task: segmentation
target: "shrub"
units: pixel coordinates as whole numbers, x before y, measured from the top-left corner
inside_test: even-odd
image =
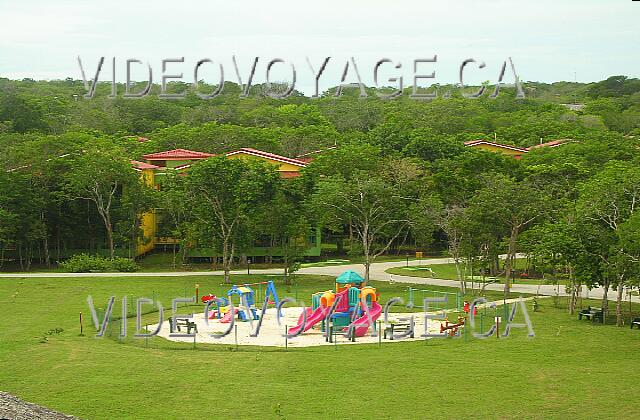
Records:
[[[112,260],[108,260],[111,264],[112,270],[120,272],[134,272],[138,270],[138,266],[134,260],[126,258],[120,257],[116,257]]]
[[[78,273],[83,272],[132,272],[137,270],[138,268],[137,264],[132,260],[127,258],[117,257],[111,259],[103,257],[86,254],[78,254],[59,264],[66,272],[74,272]]]

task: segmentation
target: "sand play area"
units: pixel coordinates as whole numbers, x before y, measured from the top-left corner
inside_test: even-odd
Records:
[[[249,336],[256,328],[259,321],[245,322],[236,319],[234,325],[229,334],[221,338],[214,338],[212,334],[221,334],[230,327],[229,323],[222,323],[217,319],[206,320],[203,313],[194,314],[192,320],[197,326],[198,331],[195,338],[197,343],[226,344],[236,344],[236,326],[237,328],[237,344],[279,347],[285,347],[285,327],[295,327],[302,308],[296,307],[285,307],[283,311],[282,324],[278,324],[275,307],[267,309],[258,336],[254,337]],[[342,334],[337,334],[336,343],[328,342],[324,336],[319,324],[313,328],[294,338],[288,339],[286,344],[290,347],[302,347],[328,345],[378,343],[379,337],[371,337],[370,332],[362,337],[357,337],[354,343]],[[382,342],[394,342],[424,340],[421,336],[424,332],[424,313],[389,313],[388,322],[409,322],[400,319],[414,316],[415,328],[415,338],[405,338],[398,340],[383,339]],[[158,336],[174,341],[193,342],[193,337],[176,337],[170,335],[170,329],[168,321],[164,321]],[[440,322],[435,320],[428,320],[429,333],[440,333]],[[385,327],[383,316],[382,315],[378,321],[382,321],[382,331]],[[148,326],[150,330],[155,330],[157,325]],[[181,333],[186,333],[186,328],[182,327]]]

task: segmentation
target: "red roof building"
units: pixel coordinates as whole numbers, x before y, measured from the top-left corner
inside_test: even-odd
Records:
[[[241,148],[241,149],[234,151],[226,153],[226,156],[229,157],[237,155],[246,155],[261,158],[286,164],[293,165],[299,167],[304,167],[308,164],[301,160],[287,157],[251,148]]]
[[[134,168],[138,170],[151,169],[163,169],[167,168],[177,170],[184,170],[189,168],[194,162],[216,156],[213,154],[182,149],[171,150],[143,155],[147,162],[132,161]],[[299,171],[308,164],[301,160],[259,150],[251,148],[242,148],[235,151],[226,153],[225,156],[229,158],[256,158],[264,160],[278,166],[278,171],[283,178],[293,178],[300,175]]]
[[[191,160],[196,160],[205,159],[214,156],[214,154],[207,153],[203,152],[192,151],[184,149],[174,149],[167,151],[161,152],[148,154],[143,156],[147,161],[165,161],[172,160],[170,161]]]
[[[528,152],[528,149],[515,146],[502,144],[481,139],[464,142],[465,146],[470,147],[476,147],[480,149],[492,152],[502,153],[502,154],[514,157],[516,159],[520,159],[522,155]]]
[[[137,170],[152,170],[159,169],[160,167],[156,165],[138,161],[134,160],[131,160],[131,164],[132,164],[134,169]]]
[[[529,147],[528,150],[539,148],[543,148],[545,147],[552,148],[557,147],[561,145],[566,143],[568,140],[562,139],[558,140],[555,140],[543,143]]]
[[[306,163],[309,163],[315,159],[316,155],[317,155],[329,150],[337,149],[337,145],[333,146],[331,146],[326,148],[313,151],[305,153],[306,154],[299,155],[295,158]]]

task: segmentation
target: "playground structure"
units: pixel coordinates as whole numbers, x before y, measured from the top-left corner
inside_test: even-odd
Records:
[[[448,292],[408,287],[407,290],[408,294],[406,308],[417,308],[424,309],[424,305],[423,303],[425,298],[430,298],[441,299],[446,297],[446,302],[429,302],[429,309],[436,310],[441,310],[454,309],[458,311],[462,311],[462,296],[458,293],[452,292]],[[415,298],[419,299],[419,304],[415,304]]]
[[[243,321],[255,320],[259,320],[258,310],[255,305],[256,298],[254,289],[250,286],[260,286],[260,291],[265,285],[264,301],[264,305],[272,304],[278,306],[279,300],[275,286],[272,280],[263,282],[247,283],[239,285],[233,285],[227,293],[227,298],[219,298],[210,294],[202,297],[202,302],[205,303],[215,299],[216,309],[209,312],[209,319],[219,319],[219,323],[229,323],[233,317],[237,315],[239,320]],[[234,296],[238,296],[238,304],[235,304],[232,300]]]
[[[448,331],[449,336],[453,336],[458,332],[459,328],[464,327],[466,323],[466,319],[462,316],[458,316],[457,321],[457,323],[450,323],[448,319],[446,317],[445,319],[445,323],[440,325],[440,332],[443,333],[446,331]]]
[[[463,307],[463,311],[468,314],[469,312],[470,314],[470,304],[468,301],[464,301]],[[474,306],[473,314],[474,316],[478,314],[477,305],[475,308]]]
[[[485,301],[473,306],[470,302],[458,302],[455,297],[456,293],[427,290],[411,289],[411,293],[416,300],[425,297],[441,298],[439,302],[432,302],[448,308],[444,310],[432,309],[431,302],[426,310],[430,312],[442,312],[442,316],[427,317],[413,311],[388,312],[382,321],[382,309],[378,290],[370,286],[356,272],[348,271],[334,279],[334,288],[313,293],[310,307],[301,315],[301,308],[294,305],[278,311],[270,305],[280,302],[271,282],[237,284],[222,293],[224,299],[210,295],[201,297],[203,302],[208,303],[206,313],[194,314],[189,324],[179,317],[174,326],[162,326],[159,335],[173,341],[193,342],[195,347],[196,335],[198,342],[221,344],[297,347],[362,343],[382,345],[382,341],[425,340],[435,337],[462,338],[465,342],[474,338],[474,331],[499,337],[510,316],[510,304],[506,300],[493,302]],[[212,326],[210,319],[218,319],[221,325],[234,321],[235,317],[242,321],[257,320],[257,324],[252,322],[236,322],[234,326],[223,331]],[[171,335],[182,329],[188,333],[195,330],[195,335],[190,337]],[[257,297],[260,289],[264,290],[263,299]],[[458,303],[462,308],[461,312],[454,309]],[[376,330],[379,334],[370,334]],[[426,331],[427,336],[419,331]]]
[[[328,337],[339,330],[346,331],[352,322],[355,326],[351,332],[352,338],[365,336],[370,326],[369,318],[375,327],[375,321],[381,316],[382,308],[378,302],[379,298],[375,288],[367,286],[363,278],[353,271],[349,270],[336,277],[335,290],[313,293],[312,298],[312,307],[306,309],[306,323],[305,314],[301,314],[296,326],[289,328],[288,333],[292,334],[303,333],[320,323],[323,332],[329,332]]]

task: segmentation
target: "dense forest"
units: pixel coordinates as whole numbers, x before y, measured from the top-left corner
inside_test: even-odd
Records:
[[[265,86],[252,86],[253,94],[241,99],[241,88],[228,82],[221,96],[206,101],[189,92],[183,100],[164,100],[153,94],[141,99],[109,98],[110,84],[99,84],[94,99],[84,99],[85,85],[78,80],[46,81],[0,79],[0,262],[29,269],[33,263],[54,265],[66,249],[108,250],[111,255],[131,255],[137,241],[143,240],[139,217],[151,208],[162,208],[170,221],[171,234],[185,243],[211,247],[220,252],[226,270],[256,238],[267,236],[290,251],[284,261],[287,266],[299,259],[296,239],[318,225],[330,237],[364,259],[366,268],[380,255],[408,244],[419,250],[444,250],[458,262],[471,261],[491,274],[503,269],[510,279],[516,253],[528,253],[536,271],[565,275],[573,295],[573,310],[579,285],[617,286],[619,323],[623,287],[637,285],[640,254],[640,213],[634,211],[640,199],[640,80],[617,76],[595,83],[523,83],[526,99],[516,99],[513,88],[502,88],[497,98],[464,99],[455,86],[431,86],[440,95],[433,101],[418,101],[406,95],[383,101],[371,89],[367,98],[358,98],[358,89],[347,89],[337,99],[330,90],[318,99],[296,94],[283,100],[269,98]],[[246,146],[291,157],[321,150],[299,178],[284,181],[267,165],[215,157],[195,164],[188,177],[168,176],[162,192],[146,187],[129,162],[147,153],[179,148],[219,154]],[[484,138],[525,148],[553,140],[565,140],[561,147],[533,149],[520,160],[463,146],[465,141]],[[509,255],[503,267],[498,263],[498,254]],[[185,85],[173,84],[175,92],[189,88]]]

